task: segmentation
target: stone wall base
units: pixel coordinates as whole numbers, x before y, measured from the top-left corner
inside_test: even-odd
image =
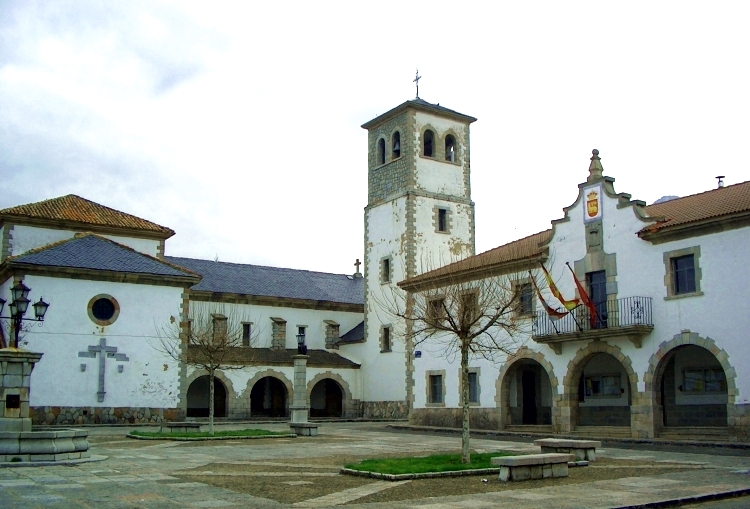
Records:
[[[99,424],[137,424],[160,423],[164,421],[181,421],[185,419],[185,411],[178,408],[146,408],[140,407],[136,408],[124,407],[30,407],[30,416],[33,425],[76,425]]]
[[[412,410],[409,416],[409,424],[416,425],[457,428],[462,428],[462,408],[419,408]],[[493,408],[470,408],[470,413],[469,420],[471,429],[477,429],[494,430],[501,429],[501,417],[499,409]]]
[[[366,419],[404,419],[408,417],[408,409],[405,401],[364,401],[360,403],[360,416]]]

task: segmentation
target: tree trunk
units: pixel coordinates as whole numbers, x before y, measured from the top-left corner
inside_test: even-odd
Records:
[[[466,464],[471,462],[469,448],[470,442],[469,403],[470,392],[469,383],[469,372],[468,359],[469,341],[465,339],[461,339],[461,359],[462,403],[462,463]]]
[[[212,369],[209,375],[209,436],[214,436],[214,417],[215,407],[214,403],[215,385],[214,381],[215,381],[214,371]]]

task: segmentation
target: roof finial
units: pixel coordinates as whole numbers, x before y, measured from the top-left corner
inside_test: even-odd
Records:
[[[418,73],[418,68],[416,71],[416,76],[414,80],[412,81],[416,83],[416,99],[419,99],[418,91],[418,87],[419,83],[418,83],[421,78]]]
[[[599,152],[596,148],[592,152],[591,162],[589,168],[589,174],[588,181],[591,182],[601,179],[603,175],[603,168],[600,161]]]
[[[722,175],[720,176],[715,177],[718,181],[718,188],[720,188],[724,187],[724,183],[723,179],[726,177]]]

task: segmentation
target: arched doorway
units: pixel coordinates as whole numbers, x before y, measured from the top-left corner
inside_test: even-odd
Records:
[[[578,386],[577,397],[573,397],[572,412],[576,428],[589,426],[630,427],[631,423],[631,414],[630,409],[632,398],[628,374],[623,365],[617,358],[607,353],[596,353],[587,357],[580,362],[576,371],[576,377]]]
[[[727,379],[725,371],[718,359],[708,350],[698,345],[682,345],[671,350],[661,359],[656,371],[656,414],[657,428],[684,427],[726,427],[728,398]]]
[[[250,398],[250,404],[251,416],[284,417],[287,415],[287,390],[283,383],[277,378],[270,376],[266,376],[255,383],[252,388]]]
[[[310,394],[310,417],[341,417],[343,413],[343,392],[338,383],[334,380],[326,377],[315,384]]]
[[[209,402],[210,398],[209,379],[209,375],[204,375],[193,381],[188,388],[187,395],[187,417],[209,417]],[[223,383],[218,377],[214,377],[214,417],[226,417],[227,405],[227,393],[226,388]]]
[[[503,394],[507,400],[503,402],[507,410],[506,424],[513,425],[552,425],[552,389],[548,373],[539,362],[531,359],[522,359],[513,363],[507,371],[503,382]]]

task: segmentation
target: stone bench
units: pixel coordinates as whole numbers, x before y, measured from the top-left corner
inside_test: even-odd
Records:
[[[502,481],[519,481],[533,479],[538,479],[556,477],[568,477],[568,462],[572,460],[572,455],[566,454],[553,453],[551,454],[538,454],[515,456],[495,457],[491,459],[492,466],[500,466],[499,479]]]
[[[318,425],[314,423],[305,422],[303,423],[290,423],[291,432],[300,436],[317,436],[317,431]]]
[[[601,447],[601,441],[585,440],[557,439],[552,438],[540,439],[534,441],[534,445],[541,446],[541,453],[567,453],[575,455],[575,461],[587,460],[591,462],[596,461],[596,455],[595,451],[597,447]]]
[[[197,422],[167,422],[161,424],[161,433],[196,433],[201,431],[201,424]]]

